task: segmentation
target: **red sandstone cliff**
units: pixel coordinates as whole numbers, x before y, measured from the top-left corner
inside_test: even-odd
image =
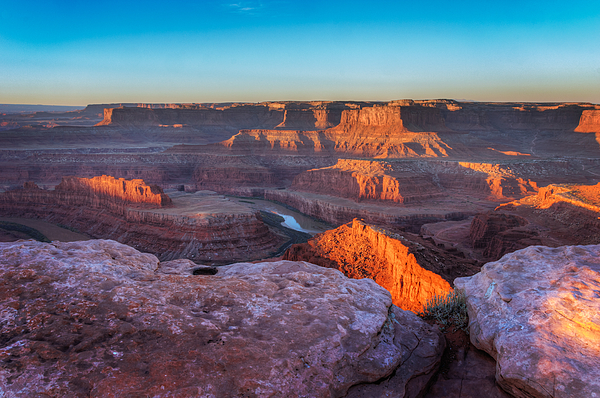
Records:
[[[72,176],[68,177],[63,177],[62,181],[55,189],[56,191],[81,192],[83,195],[90,196],[96,195],[110,198],[115,201],[121,200],[126,202],[133,203],[150,204],[159,207],[167,206],[172,204],[171,200],[162,190],[159,186],[153,184],[148,185],[141,179],[126,180],[122,178],[117,179],[111,176],[102,175],[88,179],[89,178],[80,178]]]
[[[600,109],[595,109],[593,110],[585,110],[583,111],[578,125],[575,130],[576,132],[587,133],[600,133]]]
[[[294,245],[284,254],[284,259],[306,261],[327,267],[339,269],[347,276],[353,278],[370,278],[389,291],[392,295],[393,302],[402,309],[419,312],[428,299],[436,295],[444,295],[451,290],[450,284],[440,276],[423,268],[418,264],[414,254],[399,240],[389,236],[357,220],[350,223],[317,235],[305,244]]]

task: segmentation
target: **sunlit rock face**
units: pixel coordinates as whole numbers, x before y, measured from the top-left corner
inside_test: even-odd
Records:
[[[415,316],[394,306],[389,293],[369,279],[355,280],[346,278],[338,271],[302,262],[239,263],[218,268],[216,275],[208,275],[187,259],[160,263],[157,258],[113,241],[94,241],[46,244],[32,241],[0,243],[0,327],[0,390],[7,396],[129,397],[133,396],[220,397],[249,396],[272,397],[342,397],[358,383],[363,387],[394,374],[387,382],[391,389],[380,391],[381,396],[419,396],[439,362],[444,348],[444,340],[437,330]]]
[[[578,125],[575,131],[585,133],[600,133],[600,109],[596,109],[592,110],[585,110],[583,111]]]
[[[552,247],[534,246],[506,255],[498,261],[486,264],[479,273],[471,277],[455,279],[455,286],[466,292],[470,322],[471,341],[477,347],[491,354],[497,361],[496,379],[505,390],[517,397],[589,397],[600,396],[600,296],[600,245]]]
[[[157,185],[148,185],[141,179],[126,180],[122,178],[117,179],[111,176],[103,175],[91,178],[64,177],[59,185],[54,188],[58,191],[83,192],[92,195],[109,197],[115,200],[121,200],[133,203],[143,203],[152,204],[159,207],[171,205],[172,201]]]
[[[380,232],[357,220],[335,229],[319,234],[304,244],[293,245],[285,254],[284,259],[309,261],[327,267],[338,269],[351,278],[368,278],[372,279],[391,293],[394,304],[403,309],[418,312],[422,310],[424,304],[435,295],[445,295],[452,290],[448,282],[435,273],[423,268],[417,261],[414,254],[399,240]]]

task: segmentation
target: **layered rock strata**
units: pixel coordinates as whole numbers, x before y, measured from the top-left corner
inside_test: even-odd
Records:
[[[506,253],[532,245],[559,246],[563,245],[596,244],[600,243],[600,185],[552,184],[541,188],[538,193],[498,206],[495,211],[475,216],[471,224],[470,237],[473,248],[483,248],[483,256],[489,260],[496,260]]]
[[[412,314],[395,307],[388,292],[368,279],[351,280],[337,271],[302,262],[241,263],[219,268],[216,275],[203,274],[188,260],[160,263],[157,258],[113,241],[97,241],[43,244],[31,241],[0,244],[0,312],[2,316],[0,350],[0,390],[9,395],[38,396],[43,395],[83,397],[178,396],[342,397],[353,394],[354,385],[368,388],[370,384],[389,380],[381,396],[419,397],[440,360],[445,343],[439,332]]]
[[[391,207],[384,204],[373,203],[366,206],[347,199],[332,196],[286,190],[264,190],[265,199],[276,201],[291,206],[303,213],[334,225],[344,224],[350,222],[355,218],[363,219],[365,222],[377,224],[387,224],[403,228],[412,232],[418,232],[423,224],[456,219],[462,219],[466,217],[466,213],[454,206],[447,208],[441,208],[434,203],[422,207],[417,205],[409,208],[395,206]]]
[[[271,233],[268,228],[260,219],[258,213],[217,195],[176,193],[174,202],[162,192],[151,198],[152,201],[170,202],[169,206],[159,207],[156,203],[142,204],[126,201],[119,197],[114,197],[96,192],[110,192],[114,187],[110,178],[100,179],[81,179],[65,178],[54,191],[34,188],[16,190],[0,193],[0,213],[14,217],[39,218],[69,226],[96,238],[110,238],[154,254],[162,259],[189,258],[194,260],[218,263],[227,263],[233,260],[253,260],[266,257],[282,243],[283,239]],[[142,193],[138,190],[134,192],[117,192],[127,198]],[[120,181],[118,186],[135,187],[135,183]],[[105,180],[111,184],[101,189],[97,183]]]
[[[600,109],[595,109],[593,110],[585,110],[583,111],[578,125],[575,130],[576,132],[589,133],[600,133]]]
[[[471,277],[455,279],[455,286],[466,293],[470,323],[470,336],[473,344],[493,356],[497,361],[496,380],[503,388],[516,397],[586,397],[600,396],[600,365],[598,361],[600,354],[600,298],[600,245],[586,246],[568,246],[557,248],[534,246],[506,255],[499,261],[486,264],[479,273]]]
[[[122,178],[117,179],[111,176],[103,175],[89,179],[87,178],[80,178],[72,176],[68,177],[64,177],[59,185],[55,187],[55,191],[61,191],[81,194],[81,196],[88,197],[110,198],[111,200],[116,202],[121,201],[129,203],[144,204],[148,204],[154,207],[162,207],[172,205],[172,201],[162,190],[159,186],[153,184],[147,185],[142,179],[126,180]],[[28,189],[27,184],[23,188]],[[92,206],[97,207],[93,203]]]
[[[317,235],[304,244],[293,245],[282,258],[292,260],[304,260],[326,267],[338,269],[347,276],[355,279],[366,278],[372,279],[391,293],[394,304],[403,309],[419,313],[427,301],[435,296],[444,296],[452,290],[448,282],[438,275],[426,269],[419,265],[414,255],[402,241],[382,233],[355,219],[353,222]]]
[[[426,176],[416,176],[409,173],[395,173],[392,165],[388,163],[357,160],[339,159],[336,165],[325,168],[309,170],[298,175],[293,181],[292,189],[349,198],[356,201],[370,200],[394,202],[399,204],[416,202],[442,196],[440,188],[434,184],[433,179]]]

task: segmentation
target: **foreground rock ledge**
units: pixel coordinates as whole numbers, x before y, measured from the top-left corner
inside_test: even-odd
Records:
[[[248,397],[344,397],[352,386],[359,385],[362,389],[352,389],[351,396],[369,395],[368,383],[384,380],[377,388],[393,388],[395,396],[417,396],[440,360],[444,345],[441,334],[413,314],[394,307],[389,293],[369,279],[355,280],[346,278],[338,271],[303,262],[284,261],[254,264],[242,263],[221,267],[216,275],[192,275],[199,267],[186,259],[160,263],[155,257],[110,240],[46,244],[27,240],[0,244],[0,392],[6,397],[37,396],[61,396]]]
[[[486,351],[497,360],[496,379],[505,390],[517,397],[600,397],[600,245],[585,246],[568,246],[557,248],[534,246],[506,255],[498,261],[486,264],[480,273],[468,278],[456,278],[455,287],[466,291],[470,323],[471,341],[475,346]]]

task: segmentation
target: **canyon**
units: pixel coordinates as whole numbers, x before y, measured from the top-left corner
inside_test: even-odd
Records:
[[[0,216],[37,219],[71,228],[92,238],[111,239],[153,255],[164,264],[187,260],[188,268],[221,267],[234,262],[305,262],[340,271],[349,279],[371,279],[389,292],[394,308],[418,314],[429,300],[452,291],[455,279],[476,275],[486,263],[531,246],[600,245],[600,105],[585,103],[483,103],[448,100],[400,100],[387,102],[333,101],[177,104],[100,104],[73,111],[0,114]],[[329,228],[323,232],[297,233],[285,228],[264,202],[291,209]],[[493,382],[493,360],[480,350],[482,345],[466,343],[462,347],[465,363],[476,360],[487,370],[489,396],[504,396],[498,385],[517,397],[514,387]],[[455,383],[436,376],[418,393],[444,391],[443,395],[459,394]],[[368,396],[367,389],[336,387],[334,396]]]
[[[42,190],[34,183],[26,183],[23,188],[0,193],[0,212],[18,217],[35,218],[68,226],[96,238],[111,238],[156,255],[162,260],[185,258],[217,264],[229,263],[237,259],[254,260],[266,257],[285,241],[282,237],[272,233],[260,219],[260,214],[212,192],[200,192],[193,194],[178,192],[167,195],[157,186],[144,184],[143,180],[132,180],[116,179],[107,175],[90,179],[74,177],[64,177],[61,183],[52,190]]]

